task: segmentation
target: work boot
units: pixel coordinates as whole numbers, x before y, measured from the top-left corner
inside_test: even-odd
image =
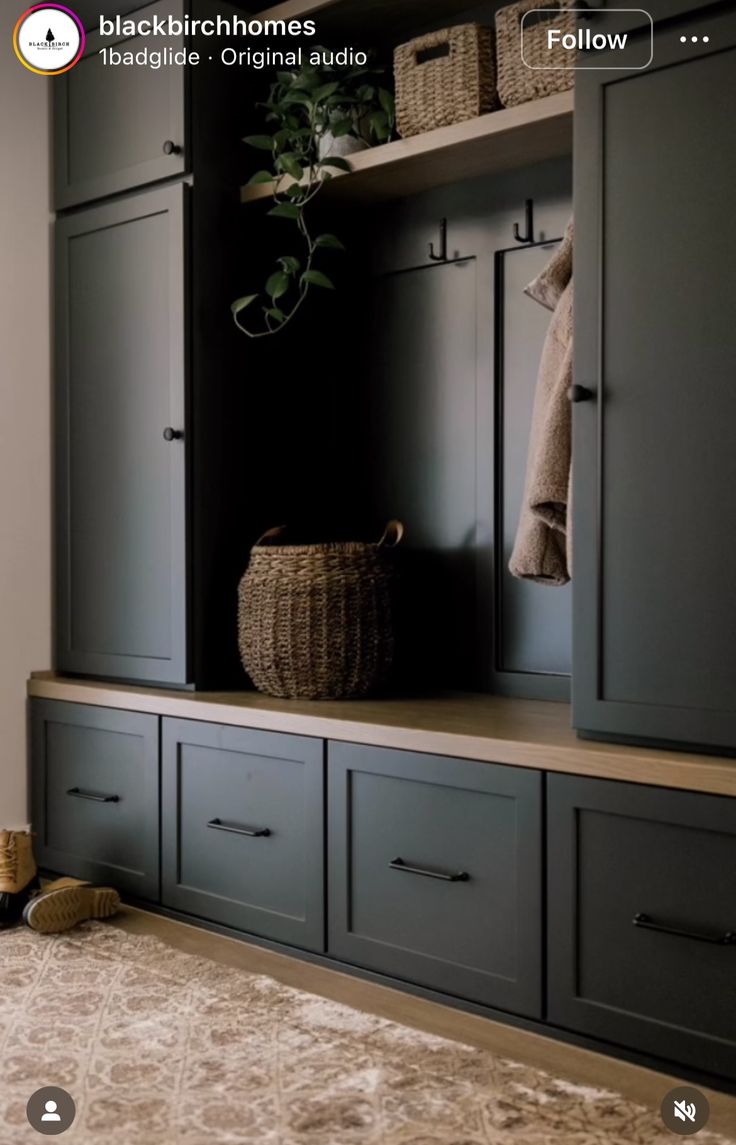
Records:
[[[31,834],[27,832],[0,830],[0,929],[12,926],[19,922],[30,896],[39,886],[36,864],[33,855]]]
[[[46,934],[61,933],[88,919],[101,919],[110,917],[117,912],[120,906],[120,897],[114,889],[107,887],[96,887],[71,879],[62,879],[47,886],[39,893],[30,898],[23,910],[23,921],[36,932]]]

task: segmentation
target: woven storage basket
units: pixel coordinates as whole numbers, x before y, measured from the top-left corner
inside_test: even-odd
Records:
[[[492,29],[471,23],[443,29],[417,38],[396,48],[394,52],[394,65],[397,128],[401,137],[409,137],[439,127],[467,120],[492,110],[499,105],[496,90]]]
[[[281,528],[270,530],[252,547],[249,565],[239,585],[239,643],[242,662],[256,689],[283,698],[332,699],[363,695],[382,684],[393,663],[394,641],[392,615],[393,548],[403,536],[403,525],[392,520],[378,543],[340,543],[293,545],[277,543],[285,531]]]
[[[558,45],[551,50],[547,49],[547,31],[553,18],[555,28],[559,28],[563,34],[577,30],[575,13],[558,9],[553,0],[521,0],[501,9],[495,14],[498,94],[504,107],[509,107],[573,88],[575,72],[571,66],[571,52]],[[521,22],[525,13],[540,9],[556,10],[536,24],[525,20],[523,42],[524,55],[522,60]]]

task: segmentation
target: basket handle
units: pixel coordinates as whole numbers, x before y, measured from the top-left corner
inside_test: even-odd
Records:
[[[286,525],[281,525],[269,529],[262,534],[255,543],[254,547],[260,546],[271,541],[275,541],[283,534],[287,527]]]
[[[394,548],[400,543],[404,534],[404,526],[402,522],[396,519],[391,519],[387,524],[378,543],[378,547]],[[254,548],[279,539],[287,529],[287,525],[281,525],[269,529],[261,535],[255,543]]]
[[[517,5],[517,18],[520,26],[523,17],[539,9],[543,9],[538,18],[537,23],[544,23],[549,21],[561,12],[569,10],[563,0],[521,0]],[[582,9],[587,7],[586,0],[578,0],[576,7]]]
[[[445,58],[451,55],[453,46],[451,38],[452,28],[443,28],[417,38],[412,45],[415,66],[420,66],[434,59]]]
[[[402,522],[396,519],[392,519],[387,524],[383,534],[378,543],[379,548],[385,547],[394,548],[399,544],[403,537],[404,533],[404,526]]]

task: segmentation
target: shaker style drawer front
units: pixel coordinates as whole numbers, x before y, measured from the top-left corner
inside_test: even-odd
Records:
[[[541,774],[535,771],[333,742],[328,748],[329,798],[328,839],[329,867],[329,953],[336,957],[459,996],[530,1016],[541,1016]]]
[[[168,718],[163,723],[163,787],[162,848],[163,900],[165,905],[243,930],[314,950],[323,950],[323,744],[321,740]]]
[[[59,209],[90,201],[183,173],[189,168],[185,135],[185,68],[174,65],[157,68],[110,63],[109,53],[137,52],[146,48],[182,50],[184,37],[102,37],[98,30],[87,34],[85,54],[76,67],[58,79],[55,89],[55,207]],[[184,0],[161,0],[131,13],[130,19],[183,18]]]
[[[549,1018],[554,1023],[719,1074],[736,1077],[736,800],[612,782],[555,775],[549,777]]]
[[[33,790],[33,828],[36,833],[35,848],[39,865],[52,871],[110,885],[125,893],[153,901],[159,896],[159,802],[158,717],[64,702],[36,700],[31,702]]]

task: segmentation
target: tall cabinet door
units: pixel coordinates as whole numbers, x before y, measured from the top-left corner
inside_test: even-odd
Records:
[[[696,19],[656,25],[652,66],[642,71],[590,71],[577,73],[575,145],[575,379],[588,399],[574,405],[574,725],[588,733],[736,748],[736,529],[736,324],[729,285],[736,262],[736,233],[731,225],[736,159],[733,115],[736,67],[736,15],[702,12]]]
[[[57,478],[57,667],[61,670],[153,682],[183,683],[187,681],[185,475],[184,421],[185,379],[184,188],[178,185],[75,214],[56,223]]]

